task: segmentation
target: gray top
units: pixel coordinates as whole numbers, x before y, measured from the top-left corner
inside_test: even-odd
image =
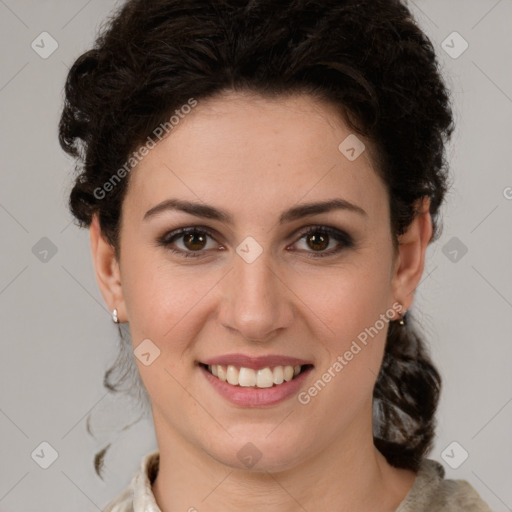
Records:
[[[466,480],[456,480],[444,479],[445,472],[440,463],[430,459],[424,459],[421,464],[412,487],[395,512],[493,512]],[[159,462],[159,451],[143,456],[139,470],[132,479],[131,484],[103,509],[103,512],[161,512],[155,500],[151,486],[158,472]]]

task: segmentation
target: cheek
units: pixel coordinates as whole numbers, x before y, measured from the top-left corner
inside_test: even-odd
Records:
[[[302,273],[295,281],[293,287],[294,291],[302,300],[310,311],[310,316],[318,318],[317,324],[323,326],[325,333],[335,346],[345,340],[356,338],[365,328],[369,328],[390,308],[391,282],[387,263],[385,257],[379,261],[376,257],[373,261],[371,259],[310,274]]]
[[[127,252],[122,264],[123,292],[133,340],[135,345],[143,339],[149,338],[158,346],[164,355],[168,353],[174,362],[176,353],[182,353],[200,329],[202,324],[198,319],[205,314],[204,309],[208,301],[208,294],[220,280],[223,274],[220,270],[201,270],[199,266],[178,265],[165,258],[158,250],[134,250]]]
[[[322,344],[323,356],[316,370],[315,378],[305,390],[298,396],[299,403],[304,405],[303,413],[309,417],[322,417],[338,410],[340,415],[333,416],[331,424],[325,427],[324,436],[328,439],[337,437],[340,428],[348,427],[351,420],[372,410],[371,406],[374,386],[382,363],[389,321],[381,319],[388,309],[385,302],[386,288],[385,283],[377,284],[374,279],[370,279],[371,283],[363,285],[364,273],[351,272],[348,277],[329,280],[332,293],[311,294],[315,299],[313,307],[323,322],[316,321],[317,331],[312,334],[317,344]]]
[[[381,365],[389,323],[393,313],[390,307],[392,300],[389,267],[389,259],[385,257],[385,252],[373,251],[350,265],[336,267],[329,271],[297,279],[294,289],[298,296],[304,299],[306,306],[302,311],[308,311],[315,340],[323,345],[322,367],[319,371],[321,382],[329,382],[333,400],[347,404],[351,403],[356,407],[356,397],[364,398],[370,396]]]

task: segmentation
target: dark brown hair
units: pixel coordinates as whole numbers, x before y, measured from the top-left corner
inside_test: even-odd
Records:
[[[77,158],[77,176],[69,198],[70,209],[82,226],[89,226],[96,212],[106,238],[118,249],[121,206],[129,181],[129,173],[103,197],[96,192],[123,166],[129,157],[169,116],[192,98],[201,101],[227,90],[250,91],[272,98],[302,92],[329,102],[356,133],[368,138],[376,151],[376,168],[388,189],[392,240],[396,250],[398,236],[404,232],[416,215],[415,200],[429,196],[434,233],[432,240],[439,238],[439,210],[449,186],[444,146],[454,129],[449,95],[441,75],[433,46],[414,20],[408,8],[398,0],[294,0],[281,2],[262,0],[133,0],[126,2],[104,26],[93,47],[78,58],[69,72],[65,87],[65,102],[59,128],[59,139],[64,151]],[[390,322],[384,359],[374,391],[374,440],[377,447],[392,465],[416,470],[432,443],[441,381],[409,314],[405,328]],[[113,391],[123,378],[109,385]]]

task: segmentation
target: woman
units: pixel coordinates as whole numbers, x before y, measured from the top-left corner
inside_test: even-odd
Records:
[[[442,465],[425,457],[432,442],[441,381],[411,317],[415,290],[422,278],[426,247],[439,236],[438,215],[448,184],[444,145],[454,129],[450,104],[431,43],[414,22],[408,9],[397,0],[268,2],[137,0],[125,3],[105,28],[94,47],[75,62],[66,82],[66,102],[59,127],[62,147],[78,159],[78,175],[70,197],[70,208],[82,225],[90,228],[92,253],[100,289],[116,323],[129,325],[134,361],[150,401],[159,451],[146,455],[130,486],[106,507],[107,511],[327,510],[338,511],[489,511],[468,482],[445,480]]]

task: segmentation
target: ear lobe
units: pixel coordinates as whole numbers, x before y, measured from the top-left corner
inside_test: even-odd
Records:
[[[100,225],[98,215],[94,214],[90,227],[90,239],[91,249],[96,278],[101,292],[109,310],[117,309],[120,322],[126,321],[126,314],[120,274],[119,263],[116,257],[114,248],[103,236]]]
[[[404,310],[409,310],[414,297],[414,292],[420,281],[424,270],[425,256],[426,249],[432,237],[433,230],[432,225],[432,221],[429,210],[430,202],[430,198],[423,198],[416,201],[415,207],[418,212],[416,216],[406,232],[399,237],[399,243],[397,261],[393,278],[394,283],[393,287],[395,296],[403,306]]]

